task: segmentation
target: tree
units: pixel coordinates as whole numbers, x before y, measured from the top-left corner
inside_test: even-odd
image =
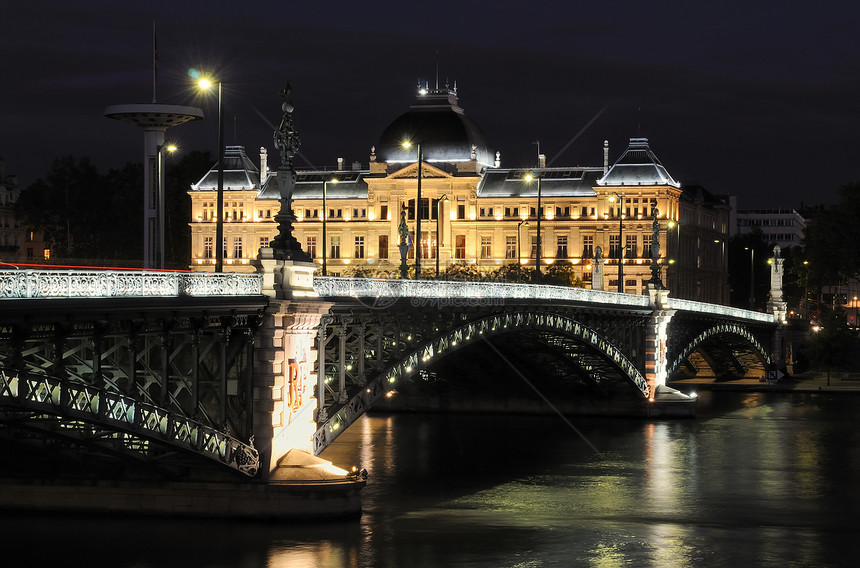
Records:
[[[803,283],[811,290],[820,291],[823,286],[845,284],[851,281],[860,282],[860,222],[860,183],[854,182],[840,187],[837,191],[838,203],[834,206],[820,212],[808,222],[804,232],[803,249],[803,260],[808,263],[807,281]]]
[[[804,366],[815,369],[824,368],[827,374],[827,384],[830,385],[830,371],[842,368],[855,366],[860,341],[851,332],[846,322],[844,311],[840,306],[834,309],[824,307],[818,317],[818,326],[811,331],[804,341],[799,350],[801,360]]]

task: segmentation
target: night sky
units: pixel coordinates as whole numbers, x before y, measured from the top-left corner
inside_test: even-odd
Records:
[[[244,145],[256,162],[260,145],[275,155],[271,133],[280,119],[280,90],[290,81],[302,145],[296,166],[334,167],[338,157],[367,166],[369,154],[387,124],[409,108],[419,79],[457,84],[461,107],[487,134],[504,167],[535,165],[537,141],[551,166],[601,165],[603,139],[610,141],[610,160],[617,159],[631,137],[648,137],[654,151],[676,180],[703,185],[713,193],[738,195],[739,208],[791,208],[834,201],[837,186],[860,179],[860,7],[851,2],[735,1],[712,2],[619,0],[599,2],[552,1],[318,2],[234,2],[90,0],[86,2],[5,0],[0,6],[2,65],[0,88],[0,155],[23,187],[42,177],[54,158],[64,155],[90,156],[102,171],[143,159],[143,134],[137,128],[102,116],[107,105],[153,102],[153,21],[157,29],[158,65],[157,100],[161,103],[201,106],[208,119],[168,130],[168,138],[186,150],[217,150],[217,109],[214,98],[200,99],[186,73],[191,68],[217,73],[224,82],[225,143]]]

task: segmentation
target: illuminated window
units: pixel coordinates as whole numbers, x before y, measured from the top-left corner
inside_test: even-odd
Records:
[[[260,237],[259,249],[260,248],[265,248],[269,246],[269,237]]]
[[[517,252],[516,250],[517,246],[517,240],[516,236],[506,236],[506,259],[512,259],[516,258]]]
[[[378,246],[378,257],[381,259],[387,259],[389,255],[389,235],[379,235]]]
[[[233,242],[233,258],[242,258],[243,254],[242,237],[234,237]]]
[[[363,259],[365,255],[365,241],[364,236],[355,236],[354,241],[354,258],[359,259]]]
[[[583,236],[583,245],[582,258],[592,258],[594,255],[594,236]]]
[[[204,243],[203,258],[209,259],[213,258],[213,237],[209,236],[204,238]]]
[[[568,258],[568,236],[557,236],[557,245],[556,258]]]
[[[308,254],[312,258],[317,258],[317,236],[308,236],[306,240],[306,250]]]
[[[466,235],[457,235],[455,238],[455,259],[466,259]]]
[[[487,259],[492,258],[492,237],[486,236],[481,236],[481,259]]]
[[[333,259],[340,259],[340,236],[333,236],[330,240],[331,245],[330,249],[330,253],[329,257]]]

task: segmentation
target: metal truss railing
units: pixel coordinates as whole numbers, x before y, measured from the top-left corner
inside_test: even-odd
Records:
[[[667,371],[670,375],[680,368],[683,363],[703,342],[712,337],[727,334],[741,337],[752,345],[764,362],[769,365],[772,363],[772,359],[765,348],[752,332],[744,326],[739,324],[721,324],[709,328],[703,331],[686,346],[681,353],[677,355],[671,363]]]
[[[497,282],[445,281],[423,280],[395,280],[360,278],[314,277],[313,285],[316,292],[322,297],[342,297],[373,298],[379,307],[385,307],[398,298],[423,299],[434,299],[440,302],[450,301],[455,306],[457,301],[472,299],[503,301],[507,299],[516,300],[546,300],[607,304],[623,306],[644,307],[650,306],[648,296],[560,286]]]
[[[609,362],[631,381],[646,400],[651,395],[650,387],[641,373],[619,348],[597,332],[572,318],[562,314],[546,312],[515,311],[490,315],[444,332],[405,354],[364,385],[335,410],[334,414],[319,425],[313,440],[315,454],[319,454],[342,432],[370,408],[400,381],[416,374],[421,366],[429,365],[437,356],[444,356],[477,340],[516,329],[527,329],[544,330],[574,338],[586,344],[605,361]]]
[[[693,312],[729,317],[735,319],[749,320],[767,323],[777,323],[772,313],[759,312],[722,305],[681,299],[669,298],[669,308],[676,310],[683,310]]]
[[[260,295],[262,291],[262,276],[257,274],[214,273],[188,273],[141,271],[34,270],[2,270],[0,274],[0,299],[75,298],[110,298],[191,296],[195,297],[218,296],[243,296]]]
[[[260,467],[259,453],[254,447],[216,429],[206,426],[186,417],[118,393],[76,382],[63,380],[58,378],[0,370],[0,406],[13,410],[35,411],[100,425],[139,436],[146,440],[156,441],[184,449],[220,463],[250,477],[256,476]]]

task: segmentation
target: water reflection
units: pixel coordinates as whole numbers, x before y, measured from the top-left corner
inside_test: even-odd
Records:
[[[39,550],[41,563],[67,565],[70,558],[86,558],[89,566],[179,567],[409,567],[724,566],[841,566],[858,554],[860,439],[855,410],[860,399],[852,396],[701,393],[698,419],[661,421],[574,418],[575,426],[600,450],[597,454],[556,417],[432,415],[366,416],[345,432],[323,456],[337,464],[365,466],[371,474],[363,496],[365,512],[360,519],[335,523],[284,524],[137,520],[3,517],[0,521],[0,535],[21,550]],[[93,554],[93,538],[98,539],[98,554]]]

